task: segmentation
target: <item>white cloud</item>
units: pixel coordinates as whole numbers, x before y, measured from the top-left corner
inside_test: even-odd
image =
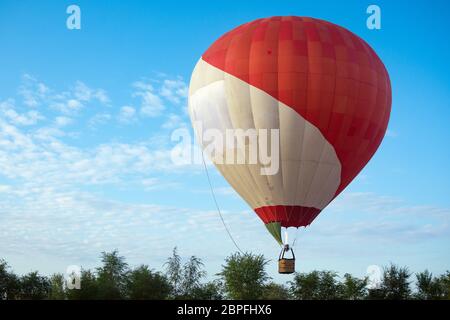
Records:
[[[98,113],[91,117],[88,121],[88,123],[89,127],[94,128],[98,126],[100,126],[106,123],[112,118],[111,114],[102,112],[104,113]]]
[[[154,88],[151,84],[140,81],[133,83],[134,88],[138,90],[133,93],[133,97],[141,97],[141,104],[140,111],[142,115],[150,117],[155,117],[160,115],[165,108],[163,102],[159,96],[154,92]]]
[[[168,115],[164,123],[162,124],[162,128],[167,129],[175,129],[185,127],[187,127],[187,125],[184,121],[179,115],[172,113]]]
[[[154,80],[146,81],[138,81],[132,84],[136,90],[133,94],[134,97],[141,97],[141,106],[140,111],[143,116],[154,117],[161,115],[166,108],[164,101],[167,102],[178,105],[186,103],[187,93],[188,91],[187,86],[183,80],[179,77],[172,79]],[[157,88],[154,88],[156,84]]]
[[[170,182],[162,180],[158,178],[150,177],[151,178],[146,178],[141,180],[141,184],[143,188],[145,191],[164,190],[176,188],[178,188],[181,186],[180,183],[176,182]]]
[[[121,108],[118,117],[119,122],[125,123],[129,123],[135,120],[136,118],[136,110],[134,107],[130,106],[124,106],[122,107]]]
[[[141,183],[142,183],[143,186],[148,187],[152,187],[158,184],[161,181],[157,178],[146,178],[148,179],[143,179]]]
[[[179,104],[187,98],[188,93],[188,89],[186,83],[180,78],[175,79],[165,79],[160,89],[160,94],[165,98],[171,102],[177,104]]]
[[[68,90],[59,92],[54,91],[48,86],[34,77],[26,73],[22,78],[22,83],[19,88],[18,94],[22,97],[23,106],[37,108],[35,107],[50,108],[59,112],[72,114],[77,112],[84,107],[87,103],[97,102],[104,106],[111,102],[105,90],[101,89],[94,89],[89,87],[84,83],[78,80],[73,87]]]
[[[63,127],[68,125],[72,123],[74,121],[71,118],[63,116],[57,116],[54,121],[56,126],[59,127]]]
[[[60,128],[54,127],[48,126],[50,127],[43,127],[39,128],[32,133],[31,136],[36,141],[42,141],[46,142],[55,141],[60,138],[66,136],[66,132],[62,131]]]
[[[228,196],[239,196],[233,188],[228,186],[229,187],[214,187],[213,190],[215,195]],[[193,190],[193,192],[198,193],[207,194],[211,194],[211,190],[209,189],[204,189],[200,190]]]
[[[401,199],[394,197],[378,195],[374,193],[367,193],[356,192],[352,193],[344,193],[332,202],[323,214],[332,215],[338,214],[335,218],[332,223],[326,223],[315,226],[316,231],[331,237],[351,237],[354,239],[371,239],[375,238],[382,242],[408,241],[412,242],[440,237],[445,237],[450,235],[450,208],[427,205],[415,205],[407,204]],[[349,219],[349,214],[358,215],[359,219],[354,218]],[[338,223],[341,219],[342,223]]]
[[[69,100],[64,101],[52,102],[50,105],[51,108],[55,110],[64,114],[71,115],[75,115],[78,111],[82,109],[83,106],[79,101],[71,99],[70,106],[69,105]]]
[[[5,120],[7,120],[13,124],[18,125],[24,126],[28,126],[36,124],[40,120],[42,120],[46,118],[40,113],[36,110],[29,110],[27,107],[25,110],[19,111],[19,109],[25,109],[17,107],[14,99],[9,98],[9,99],[0,102],[0,114],[3,114]]]
[[[214,189],[215,193],[222,195],[237,195],[236,191],[233,188],[229,187],[219,187]]]
[[[50,92],[50,90],[44,83],[40,82],[32,76],[28,74],[24,74],[22,77],[23,82],[19,89],[19,95],[22,96],[24,105],[28,107],[35,107],[39,106],[42,102],[46,100]]]
[[[122,143],[112,142],[92,146],[88,148],[81,148],[72,146],[60,140],[68,134],[57,127],[41,127],[31,132],[25,133],[15,126],[0,120],[0,173],[9,179],[17,179],[30,182],[61,187],[67,185],[79,186],[97,184],[114,184],[129,180],[137,175],[143,178],[155,172],[166,171],[176,172],[177,167],[172,163],[170,156],[170,149],[157,148],[149,142]],[[64,123],[67,119],[59,120]]]
[[[11,196],[0,198],[0,239],[0,253],[30,256],[34,254],[47,255],[54,259],[61,258],[70,263],[84,264],[90,261],[97,261],[99,252],[117,249],[132,262],[141,262],[143,251],[150,255],[154,262],[157,257],[165,259],[169,251],[176,245],[188,248],[196,243],[208,241],[209,245],[214,246],[221,244],[221,248],[231,245],[224,232],[223,226],[215,211],[204,211],[181,207],[128,203],[106,199],[90,194],[74,191],[63,191],[50,187],[29,187],[24,194],[22,189],[13,188]],[[232,212],[224,211],[226,222],[233,226],[232,231],[237,240],[248,241],[251,236],[255,238],[255,233],[264,234],[264,230],[256,217],[240,212]],[[22,200],[19,204],[15,199],[19,194]],[[258,242],[253,239],[252,243]]]
[[[0,183],[0,193],[4,194],[9,193],[10,190],[12,189],[11,186],[7,185],[1,185]]]
[[[79,100],[73,99],[68,99],[66,104],[68,109],[71,111],[75,111],[81,109],[82,105],[83,106]]]
[[[398,133],[395,131],[391,129],[387,129],[386,133],[386,137],[394,138],[398,137]]]
[[[77,81],[75,85],[74,92],[74,94],[75,98],[81,101],[90,101],[95,99],[99,101],[99,102],[103,104],[107,104],[110,100],[105,90],[101,89],[93,89],[89,87],[84,83],[80,81]]]

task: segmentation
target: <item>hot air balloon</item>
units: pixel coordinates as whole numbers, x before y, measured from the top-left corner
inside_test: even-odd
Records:
[[[391,87],[387,70],[375,52],[365,41],[346,29],[330,22],[309,17],[278,16],[256,20],[242,25],[226,33],[213,43],[200,58],[193,71],[189,89],[189,111],[192,123],[201,123],[203,130],[214,129],[224,133],[230,129],[278,129],[280,166],[276,174],[267,175],[261,174],[262,163],[224,164],[212,156],[212,161],[228,182],[259,216],[275,239],[282,245],[281,228],[308,226],[333,199],[338,196],[363,168],[375,153],[385,135],[391,110]],[[280,256],[279,272],[290,273],[294,271],[294,261],[284,258],[285,252],[293,250],[285,243]]]

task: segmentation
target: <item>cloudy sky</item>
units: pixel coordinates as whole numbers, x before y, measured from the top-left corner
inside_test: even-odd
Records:
[[[346,5],[323,1],[277,1],[202,1],[194,6],[191,2],[75,1],[81,8],[81,30],[68,30],[66,9],[73,1],[1,1],[0,9],[0,254],[19,274],[37,269],[47,274],[64,271],[68,265],[97,266],[100,252],[118,249],[132,266],[143,263],[160,270],[172,247],[177,246],[183,257],[195,255],[203,258],[211,279],[218,270],[225,257],[236,250],[219,220],[202,165],[176,165],[171,160],[171,152],[176,144],[170,136],[178,128],[191,128],[186,111],[187,86],[193,66],[206,48],[223,33],[247,21],[271,15],[313,16],[340,24],[364,38],[377,51],[390,73],[393,89],[392,115],[386,137],[376,155],[355,181],[305,230],[299,230],[296,248],[298,270],[327,269],[363,275],[369,265],[384,265],[391,262],[409,266],[413,272],[427,268],[439,274],[450,267],[450,207],[449,140],[450,136],[449,51],[446,14],[450,8],[447,2],[405,2],[376,1],[382,11],[382,29],[375,31],[366,29],[366,1],[346,1]],[[241,249],[276,259],[279,248],[259,220],[214,169],[210,167],[211,178],[226,222]],[[270,274],[277,279],[289,280],[276,274],[275,264],[270,264]]]

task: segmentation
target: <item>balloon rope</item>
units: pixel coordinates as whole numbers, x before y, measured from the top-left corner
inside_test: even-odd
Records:
[[[216,198],[207,167],[204,157],[203,150],[202,151],[202,160],[203,164],[206,174],[209,185],[214,202],[218,213],[224,227],[230,239],[231,239],[233,243],[240,253],[244,253],[237,244],[224,220],[220,209]]]
[[[299,231],[299,227],[297,227],[297,229],[295,233],[295,237],[292,245],[293,249],[295,246]]]

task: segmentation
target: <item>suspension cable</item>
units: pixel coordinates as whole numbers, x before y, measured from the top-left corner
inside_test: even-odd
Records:
[[[232,242],[239,252],[243,254],[244,253],[237,244],[230,231],[226,223],[225,222],[218,204],[212,184],[210,176],[207,167],[204,157],[203,149],[201,152],[203,165],[205,170],[210,189],[212,197],[214,201],[218,214],[227,233]]]

